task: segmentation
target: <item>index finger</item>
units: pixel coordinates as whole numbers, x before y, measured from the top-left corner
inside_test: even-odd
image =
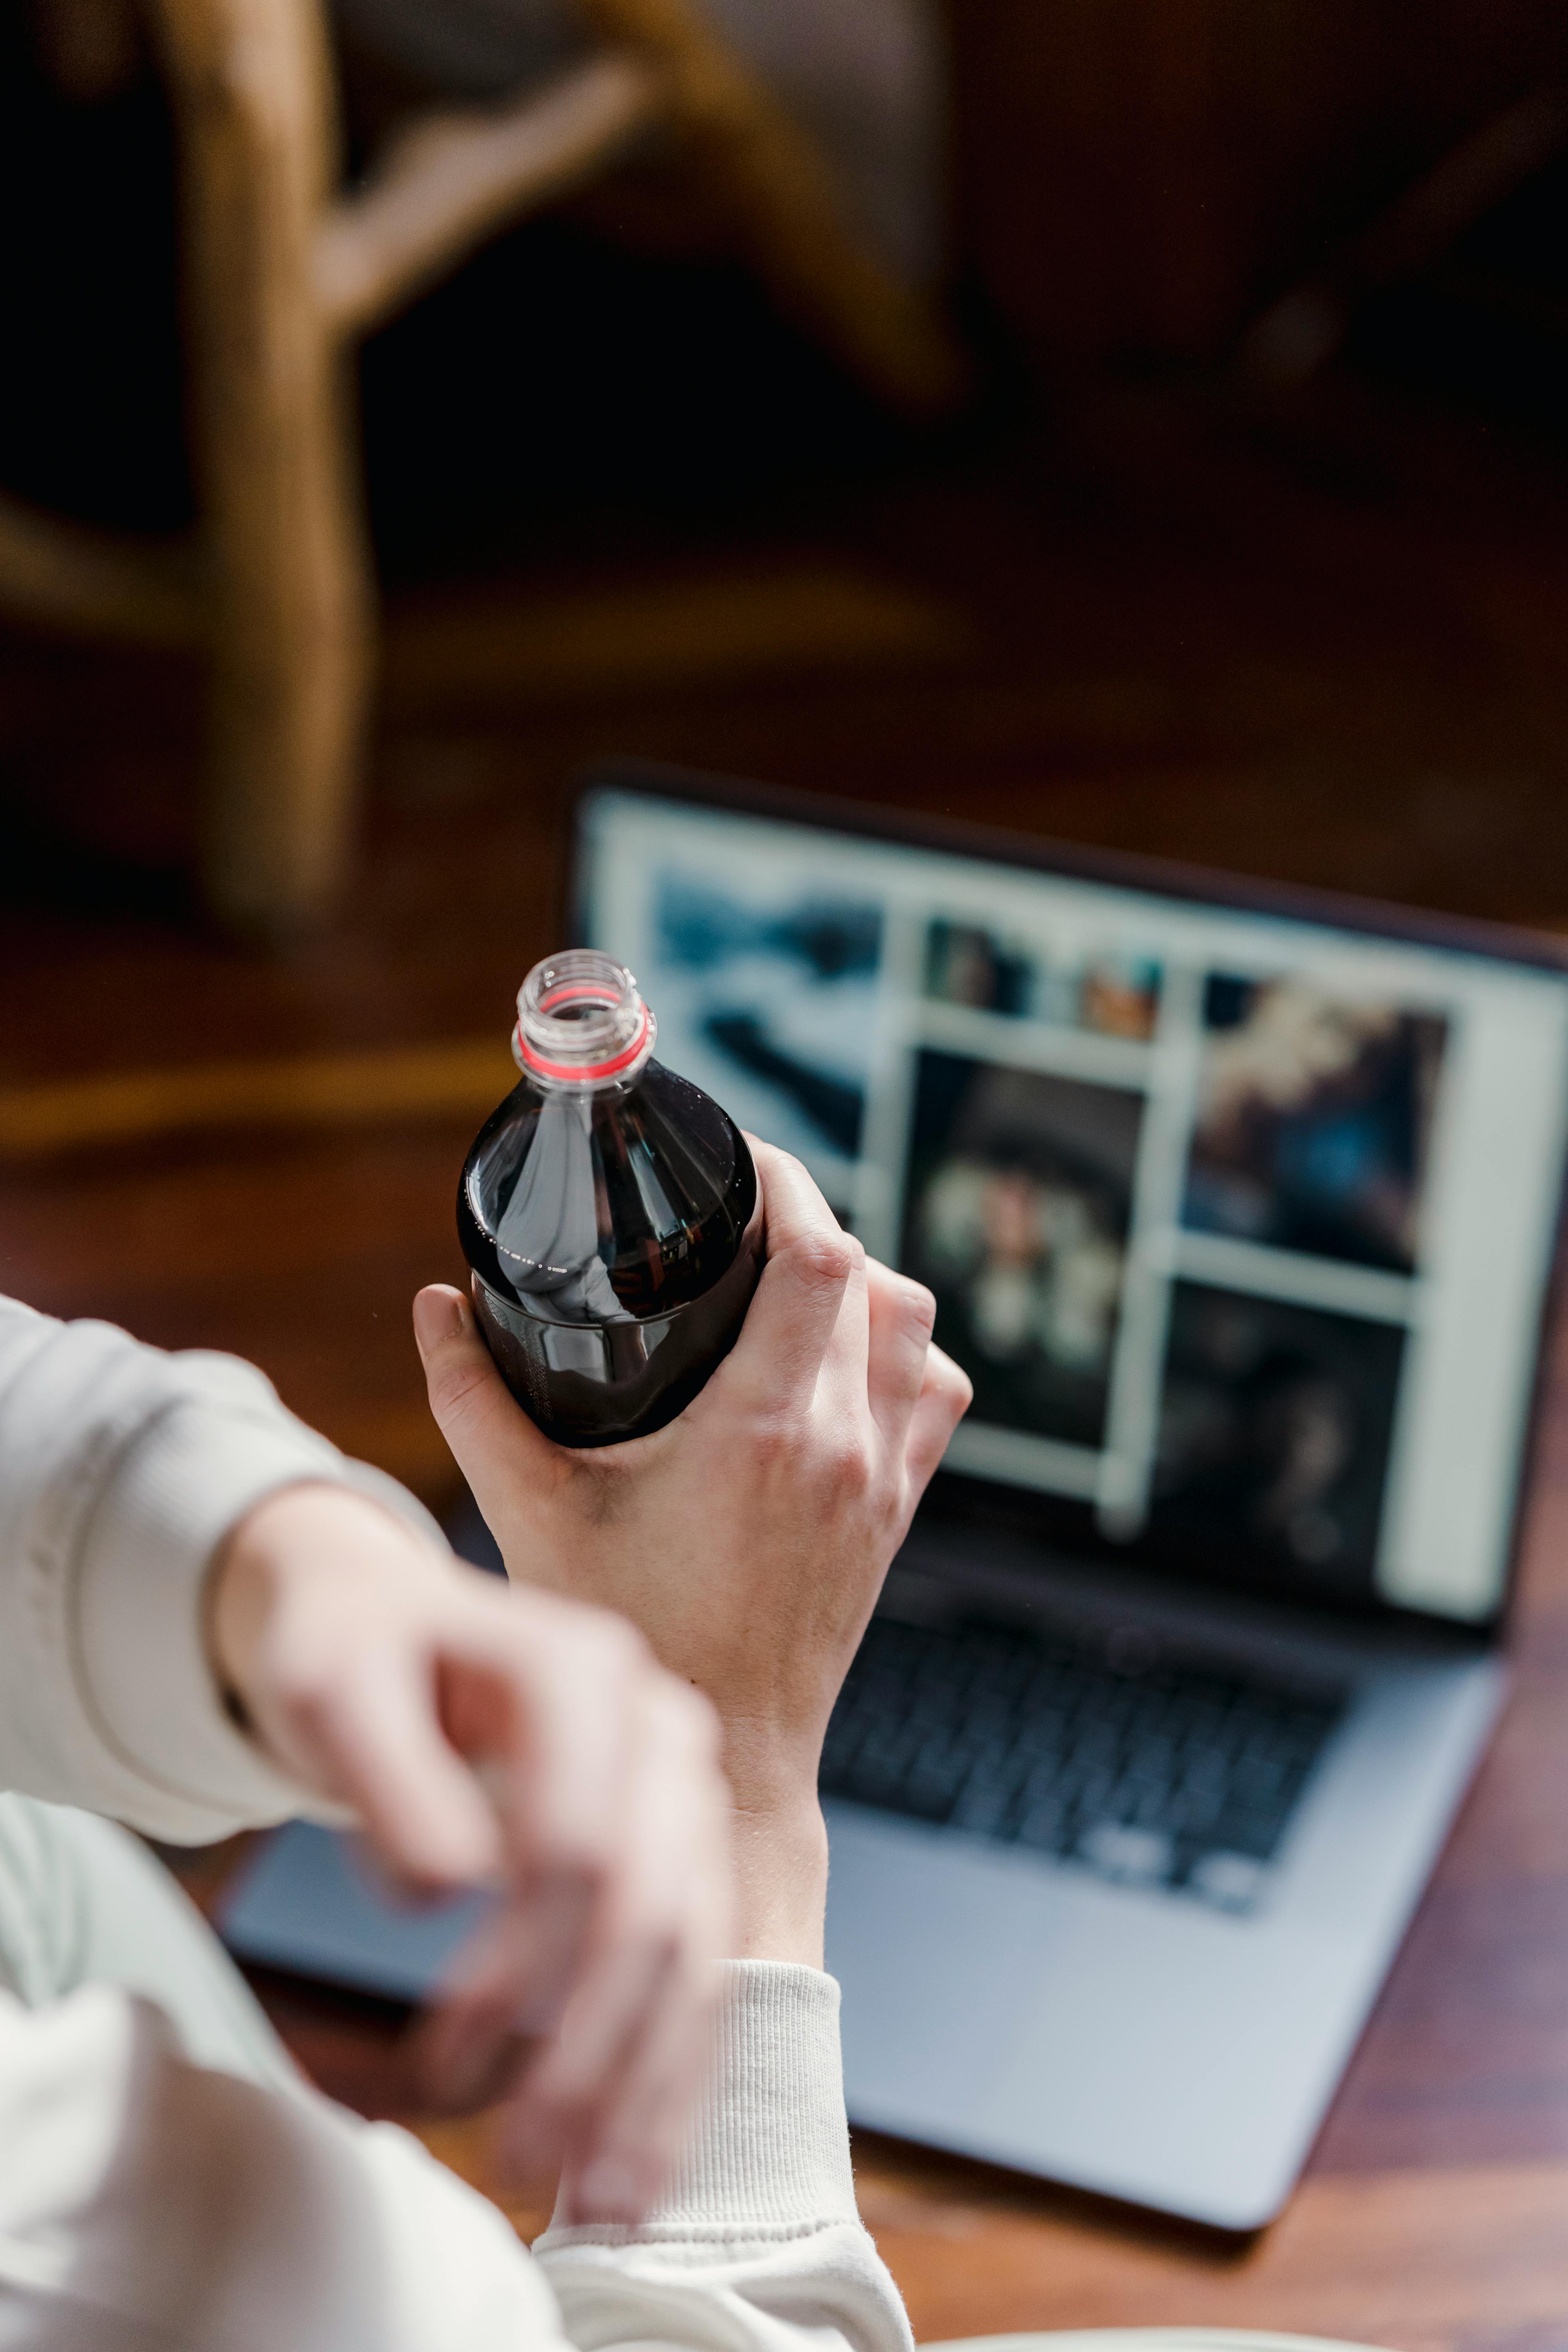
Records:
[[[788,1154],[748,1136],[762,1188],[767,1255],[762,1276],[734,1349],[721,1372],[726,1389],[747,1391],[754,1402],[771,1403],[792,1392],[810,1400],[858,1254],[805,1169]]]

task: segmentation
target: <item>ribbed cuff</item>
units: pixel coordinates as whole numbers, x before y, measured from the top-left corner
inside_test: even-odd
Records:
[[[393,1480],[342,1457],[329,1443],[274,1406],[265,1413],[187,1398],[172,1403],[144,1432],[114,1470],[80,1555],[75,1626],[82,1694],[110,1748],[148,1789],[142,1823],[174,1840],[195,1842],[308,1811],[327,1819],[293,1780],[274,1768],[226,1715],[205,1653],[203,1590],[214,1552],[245,1513],[268,1494],[304,1481],[324,1480],[368,1491],[443,1542],[433,1520]]]
[[[588,2242],[624,2244],[701,2237],[779,2237],[858,2219],[843,2093],[839,2023],[840,1989],[835,1979],[802,1964],[729,1960],[718,2019],[713,2066],[687,2149],[665,2196],[641,2226],[552,2223],[536,2250]]]

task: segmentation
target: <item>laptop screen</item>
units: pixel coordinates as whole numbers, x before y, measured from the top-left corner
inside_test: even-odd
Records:
[[[972,1377],[975,1397],[945,1467],[1012,1500],[1047,1538],[1337,1605],[1382,1602],[1464,1622],[1486,1622],[1502,1601],[1562,1187],[1568,1099],[1568,975],[1531,962],[1279,913],[925,847],[605,782],[578,803],[576,932],[632,967],[658,1020],[658,1057],[710,1091],[742,1126],[798,1155],[868,1251],[925,1281],[938,1299],[937,1339]]]

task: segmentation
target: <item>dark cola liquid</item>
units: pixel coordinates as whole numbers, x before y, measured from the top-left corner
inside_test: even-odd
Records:
[[[700,1089],[649,1058],[627,1083],[579,1091],[540,1083],[528,1075],[480,1130],[463,1170],[457,1214],[479,1323],[511,1392],[549,1437],[572,1447],[599,1446],[659,1429],[691,1402],[735,1341],[761,1270],[760,1211],[755,1169],[744,1139],[726,1113]]]

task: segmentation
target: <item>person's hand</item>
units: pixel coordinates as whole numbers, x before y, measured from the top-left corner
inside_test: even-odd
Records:
[[[804,1169],[783,1153],[752,1142],[765,1203],[767,1263],[737,1344],[694,1402],[667,1428],[623,1445],[573,1451],[552,1444],[509,1395],[460,1293],[440,1286],[421,1292],[414,1311],[434,1412],[515,1578],[605,1605],[637,1624],[664,1664],[715,1702],[736,1810],[740,1950],[820,1962],[826,1846],[816,1782],[826,1721],[893,1555],[971,1393],[967,1377],[930,1342],[935,1307],[929,1291],[875,1263],[843,1232]]]
[[[382,1506],[342,1487],[314,1483],[280,1490],[248,1511],[216,1558],[210,1584],[209,1642],[216,1675],[262,1749],[305,1789],[353,1809],[384,1869],[411,1892],[426,1895],[488,1883],[500,1895],[421,2030],[420,2071],[428,2096],[452,2109],[508,2095],[501,2148],[520,2171],[563,2158],[598,2217],[635,2221],[658,2192],[703,2074],[716,1958],[729,1948],[731,1883],[728,1809],[711,1706],[658,1664],[639,1634],[618,1618],[542,1591],[508,1586],[444,1556]]]

